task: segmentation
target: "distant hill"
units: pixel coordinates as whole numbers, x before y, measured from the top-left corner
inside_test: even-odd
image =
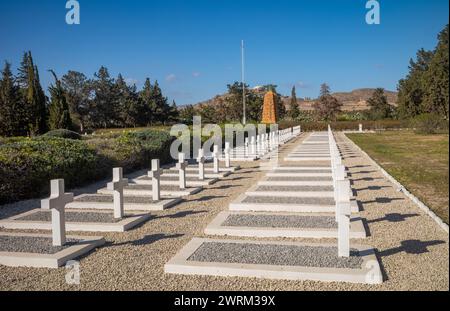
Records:
[[[375,89],[371,88],[360,88],[362,89],[357,89],[350,92],[338,92],[331,94],[343,103],[342,111],[360,111],[369,109],[367,104],[367,100],[371,97]],[[206,105],[216,105],[226,100],[228,94],[222,94],[214,97],[214,98],[198,103],[193,106]],[[312,99],[298,98],[298,103],[301,110],[314,110],[313,105],[317,99]],[[391,91],[385,90],[385,93],[390,104],[395,106],[397,99],[397,93]],[[289,110],[290,100],[290,96],[283,96],[282,101]],[[257,87],[252,91],[260,93]]]

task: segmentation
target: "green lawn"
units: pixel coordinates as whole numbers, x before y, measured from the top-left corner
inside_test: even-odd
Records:
[[[348,137],[361,147],[365,151],[396,179],[425,203],[439,216],[448,224],[449,220],[449,134],[427,135],[420,135],[410,131],[387,131],[373,134],[348,134]]]

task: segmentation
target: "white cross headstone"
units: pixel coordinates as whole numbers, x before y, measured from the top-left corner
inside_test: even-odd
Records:
[[[180,189],[186,189],[186,172],[187,162],[185,161],[185,157],[184,153],[179,153],[178,158],[178,162],[176,165],[176,167],[179,171],[179,185]]]
[[[337,182],[338,194],[336,199],[336,203],[338,218],[338,257],[350,257],[350,226],[351,208],[349,192],[350,184],[350,180],[343,180]]]
[[[225,147],[224,151],[225,155],[225,166],[226,168],[230,168],[231,167],[230,152],[231,151],[230,148],[230,144],[229,142],[225,142]]]
[[[362,133],[363,131],[363,125],[361,124],[359,124],[359,132]]]
[[[213,150],[213,172],[217,174],[219,173],[219,147],[218,145],[214,145]]]
[[[114,218],[117,219],[123,218],[124,214],[124,197],[123,193],[124,187],[128,186],[128,179],[123,178],[123,168],[114,168],[113,171],[113,181],[107,184],[107,188],[111,191],[113,191]]]
[[[199,180],[204,180],[204,164],[205,162],[204,151],[202,148],[200,149],[199,150],[197,159],[199,171],[199,175],[198,176]]]
[[[255,136],[251,136],[250,143],[250,152],[252,156],[255,156],[256,154],[256,145]]]
[[[151,171],[149,171],[148,175],[152,180],[152,191],[153,201],[159,201],[161,197],[160,192],[160,178],[163,172],[163,171],[160,167],[160,160],[158,159],[152,159]]]
[[[41,208],[45,210],[51,210],[52,226],[52,240],[53,246],[63,246],[66,242],[65,215],[65,206],[69,203],[73,202],[73,193],[65,193],[64,179],[57,179],[55,180],[51,180],[51,194],[49,198],[41,201]]]

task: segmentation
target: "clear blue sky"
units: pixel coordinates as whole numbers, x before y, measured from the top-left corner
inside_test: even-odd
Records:
[[[252,86],[270,83],[277,84],[281,93],[288,94],[295,83],[299,97],[317,97],[321,82],[327,82],[334,91],[346,91],[363,87],[382,87],[395,91],[398,80],[406,74],[409,60],[419,48],[434,49],[437,34],[448,22],[448,0],[381,0],[381,25],[366,25],[366,0],[281,0],[277,1],[257,0],[108,0],[79,0],[81,7],[81,24],[68,26],[65,22],[65,0],[30,0],[12,1],[0,0],[0,61],[9,60],[16,69],[24,51],[31,50],[40,71],[43,86],[47,87],[52,78],[46,69],[54,69],[59,76],[70,70],[80,71],[91,77],[101,65],[107,66],[113,76],[121,72],[125,78],[141,87],[146,76],[159,81],[166,95],[180,104],[195,103],[226,91],[226,84],[240,79],[240,39],[246,42],[246,74],[248,83]]]

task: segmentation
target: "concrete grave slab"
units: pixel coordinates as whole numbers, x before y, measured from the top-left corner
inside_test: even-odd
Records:
[[[133,213],[126,213],[122,219],[115,219],[111,211],[91,210],[74,210],[66,209],[65,213],[66,221],[66,231],[95,232],[125,232],[140,224],[145,222],[150,219],[151,214]],[[0,221],[0,227],[8,229],[31,230],[51,230],[51,215],[49,211],[39,209],[35,209]]]
[[[297,213],[238,212],[225,211],[219,214],[206,228],[204,232],[208,235],[231,236],[247,237],[268,238],[286,237],[287,238],[338,238],[338,227],[333,214],[321,213],[306,213],[308,214]],[[352,216],[350,226],[350,238],[366,238],[367,236],[362,220],[359,216]]]
[[[333,187],[327,186],[309,186],[311,185],[303,186],[275,186],[277,185],[263,186],[257,185],[248,189],[245,193],[248,196],[264,196],[287,197],[299,198],[306,197],[329,198],[334,198],[334,192]]]
[[[273,242],[209,239],[194,238],[164,266],[165,273],[190,275],[207,275],[229,277],[249,277],[292,280],[310,280],[317,281],[380,284],[382,280],[381,270],[373,248],[360,245],[352,245],[352,255],[348,258],[337,257],[337,247],[333,244],[321,244],[290,242]]]
[[[215,183],[219,180],[218,178],[199,180],[198,177],[186,177],[186,183],[187,187],[200,187],[210,185]],[[179,176],[169,176],[161,175],[161,179],[160,180],[161,186],[167,185],[178,186],[179,184]],[[152,180],[150,177],[146,176],[141,176],[141,177],[134,179],[133,180],[134,183],[145,184],[151,185]],[[163,191],[161,187],[161,192],[163,195]]]
[[[162,196],[167,196],[166,200],[195,194],[199,192],[204,188],[200,187],[188,187],[184,189],[180,189],[178,185],[161,185],[160,191]],[[152,187],[151,183],[147,180],[143,180],[135,179],[136,183],[132,184],[131,182],[128,186],[124,188],[124,195],[129,196],[146,196],[144,197],[152,196]],[[109,194],[112,192],[105,188],[98,190],[98,194]]]
[[[323,198],[311,197],[307,198],[289,197],[261,196],[248,196],[243,194],[228,206],[230,211],[250,211],[273,212],[283,212],[306,213],[335,213],[336,209],[336,206],[333,198]],[[351,210],[353,214],[359,212],[359,208],[356,201],[351,201]]]
[[[124,199],[124,211],[155,211],[167,209],[181,202],[181,198],[167,198],[157,201],[153,201],[150,194],[147,196],[127,196],[128,194],[124,191],[125,196]],[[106,210],[113,209],[113,199],[112,194],[107,193],[105,194],[100,193],[98,194],[86,194],[75,197],[74,202],[70,203],[66,206],[69,209],[79,209]]]
[[[67,236],[67,243],[63,246],[52,246],[52,236],[48,235],[27,233],[0,233],[0,264],[5,266],[16,267],[54,268],[57,268],[63,265],[68,261],[83,255],[105,243],[104,237],[80,236]]]

